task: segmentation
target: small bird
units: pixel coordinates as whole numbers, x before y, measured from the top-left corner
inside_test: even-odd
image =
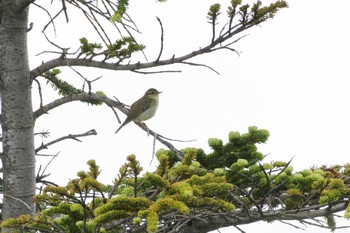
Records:
[[[118,129],[117,129],[115,133],[116,133],[123,127],[132,121],[141,122],[145,121],[153,117],[155,114],[158,107],[159,101],[159,94],[162,93],[153,88],[149,88],[146,92],[143,97],[142,97],[131,105],[130,108],[129,112],[126,119]]]

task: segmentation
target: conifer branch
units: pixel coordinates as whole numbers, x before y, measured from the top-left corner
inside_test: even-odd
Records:
[[[64,59],[58,58],[45,62],[31,71],[31,76],[33,79],[50,70],[60,66],[79,66],[92,67],[113,70],[121,70],[138,71],[145,69],[152,68],[184,62],[194,57],[217,50],[217,45],[221,48],[227,48],[232,50],[231,46],[241,38],[229,43],[229,40],[236,35],[273,17],[278,10],[288,6],[286,2],[282,1],[278,1],[267,7],[262,7],[261,4],[254,4],[251,9],[252,14],[249,14],[248,5],[245,5],[239,8],[240,19],[238,24],[232,26],[232,18],[237,15],[236,11],[237,3],[239,1],[233,1],[236,5],[233,6],[229,14],[229,27],[225,30],[216,38],[215,33],[215,26],[217,18],[220,13],[220,5],[214,4],[208,13],[209,22],[213,24],[213,36],[211,42],[206,46],[185,55],[168,59],[160,60],[160,56],[163,48],[161,38],[161,50],[157,58],[151,62],[144,62],[130,63],[129,60],[126,64],[122,64],[123,61],[130,58],[131,53],[139,51],[143,51],[143,46],[138,44],[134,38],[129,35],[129,42],[134,44],[128,52],[121,57],[119,55],[119,51],[112,50],[112,56],[111,58],[110,51],[105,51],[101,53],[97,53],[92,50],[85,51],[90,58],[91,59],[81,58],[68,58]],[[108,62],[103,61],[93,60],[93,58],[102,55],[109,59],[115,57],[119,60],[115,63]],[[92,43],[88,44],[86,40],[86,46],[94,45]],[[116,46],[110,43],[105,46]],[[227,42],[227,45],[223,46],[222,42]],[[76,1],[72,1],[76,5]]]

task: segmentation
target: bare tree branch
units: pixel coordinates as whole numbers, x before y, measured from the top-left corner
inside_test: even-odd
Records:
[[[220,75],[220,73],[211,67],[207,65],[203,64],[201,64],[190,62],[181,62],[181,64],[183,64],[195,66],[201,66],[207,68],[211,70],[217,74]]]
[[[153,74],[168,73],[180,73],[183,71],[177,70],[172,70],[156,71],[143,71],[133,70],[132,72],[140,74]]]
[[[234,214],[239,212],[237,209],[233,214],[229,215],[225,215],[226,219],[219,215],[215,215],[204,217],[209,222],[199,221],[195,220],[191,221],[191,227],[187,226],[187,228],[182,229],[178,232],[186,232],[190,231],[194,233],[205,232],[211,231],[223,227],[243,225],[259,221],[267,221],[280,220],[284,221],[293,220],[312,219],[318,217],[322,217],[328,214],[335,213],[346,209],[349,203],[348,201],[344,201],[325,208],[319,209],[310,210],[301,212],[297,214],[289,214],[283,211],[273,211],[270,213],[265,213],[263,217],[255,212],[257,211],[250,211],[250,217],[243,217],[239,216],[239,218]]]
[[[56,58],[42,64],[31,71],[31,76],[33,79],[46,72],[52,69],[57,67],[70,65],[71,66],[79,66],[99,68],[111,70],[126,70],[133,71],[137,70],[150,68],[174,64],[183,62],[201,54],[209,53],[215,51],[215,47],[239,33],[250,27],[245,27],[241,26],[235,30],[218,38],[214,41],[211,44],[185,55],[178,57],[173,57],[169,59],[142,63],[140,62],[135,63],[131,64],[109,63],[101,61],[96,61],[88,59],[78,58],[68,58],[66,59]]]
[[[35,3],[32,3],[36,6],[47,13],[50,19],[50,21],[43,27],[42,32],[44,32],[48,26],[52,23],[55,36],[56,36],[56,28],[54,23],[54,19],[60,14],[62,10],[59,12],[53,17],[51,15],[49,11],[45,8]]]
[[[46,185],[51,185],[56,186],[58,185],[51,181],[49,181],[43,180],[47,177],[51,175],[49,174],[45,174],[46,170],[48,167],[52,162],[58,155],[60,153],[56,153],[58,154],[53,155],[49,162],[47,163],[42,172],[41,171],[42,166],[40,165],[37,173],[36,180],[37,183],[42,183]]]
[[[61,1],[62,3],[62,9],[64,12],[64,13],[66,20],[67,24],[69,21],[69,16],[68,18],[67,8],[65,2],[67,1],[63,0]]]
[[[51,159],[46,165],[43,170],[41,174],[40,175],[41,167],[40,165],[38,172],[37,173],[37,177],[40,177],[45,175],[43,174],[47,171],[46,170],[51,163],[59,154],[60,153],[58,153],[54,155]]]
[[[159,17],[156,17],[160,25],[161,29],[161,45],[159,54],[156,60],[154,61],[157,62],[159,61],[163,51],[164,34],[164,31],[162,23]]]
[[[97,134],[96,130],[93,129],[81,134],[70,134],[54,140],[48,143],[42,145],[36,149],[35,150],[35,154],[41,150],[43,149],[47,149],[49,146],[59,142],[68,139],[72,139],[81,142],[78,138],[80,137],[84,137],[93,135],[97,135]]]
[[[39,96],[40,100],[40,107],[44,106],[43,105],[42,88],[41,90],[41,87],[40,82],[35,79],[34,81],[37,83],[38,87]]]
[[[120,102],[118,102],[109,98],[105,96],[98,95],[94,93],[90,93],[82,92],[84,93],[77,94],[73,94],[56,100],[40,108],[33,113],[34,117],[34,119],[36,119],[42,115],[55,108],[67,103],[74,101],[84,101],[93,100],[102,102],[109,106],[112,106],[117,108],[121,111],[125,113],[127,113],[127,111]]]

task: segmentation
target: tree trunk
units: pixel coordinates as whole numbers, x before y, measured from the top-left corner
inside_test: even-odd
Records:
[[[34,126],[31,97],[31,80],[27,52],[27,33],[28,7],[18,10],[20,1],[8,0],[0,0],[0,79],[1,113],[2,141],[3,151],[1,157],[3,169],[3,181],[2,185],[4,201],[2,211],[2,219],[16,217],[22,214],[31,214],[34,209],[33,204],[33,197],[35,193],[35,168],[34,137],[33,130]]]

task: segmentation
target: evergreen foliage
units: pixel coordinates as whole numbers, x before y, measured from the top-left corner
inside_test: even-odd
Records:
[[[46,72],[41,76],[45,78],[47,82],[46,83],[51,85],[51,86],[54,90],[58,91],[58,94],[63,96],[67,96],[75,94],[79,94],[84,93],[84,91],[75,87],[67,82],[63,80],[62,80],[57,76],[62,72],[58,69],[53,69],[51,70]],[[92,105],[100,105],[104,104],[100,101],[99,101],[92,99],[88,100],[81,101]],[[105,96],[105,95],[102,91],[98,91],[94,94]]]
[[[80,47],[80,53],[78,57],[85,55],[85,58],[91,59],[97,56],[104,55],[104,61],[112,58],[116,58],[118,59],[117,63],[123,62],[122,61],[127,58],[130,58],[133,53],[145,50],[145,46],[136,42],[134,38],[129,36],[126,36],[119,39],[115,41],[117,42],[108,44],[107,49],[101,52],[103,48],[102,44],[96,43],[90,43],[86,37],[80,39],[81,46]],[[117,18],[116,21],[121,20],[119,13],[115,13],[118,15],[114,15],[113,18]]]
[[[16,219],[9,219],[2,222],[1,226],[24,229],[28,232],[86,232],[131,232],[139,230],[150,232],[165,231],[171,231],[189,225],[203,214],[210,216],[230,216],[237,218],[252,217],[261,214],[261,218],[278,212],[281,216],[301,212],[305,209],[322,208],[348,199],[350,195],[350,189],[347,185],[350,165],[329,167],[315,167],[297,172],[293,172],[290,162],[275,161],[269,162],[263,162],[264,157],[258,150],[258,144],[266,142],[269,136],[269,131],[250,126],[247,133],[230,132],[227,144],[219,139],[209,139],[209,144],[213,151],[207,154],[202,149],[190,148],[184,149],[184,160],[171,162],[173,157],[172,152],[161,150],[157,153],[159,164],[155,171],[141,174],[142,168],[134,155],[127,156],[127,161],[120,169],[113,185],[102,184],[99,180],[100,169],[94,160],[88,161],[89,170],[77,172],[77,177],[61,187],[49,185],[44,188],[42,192],[35,197],[38,213],[34,216],[23,215]],[[335,229],[337,224],[330,213],[326,218],[330,228]],[[345,212],[345,217],[350,216],[350,206]]]

